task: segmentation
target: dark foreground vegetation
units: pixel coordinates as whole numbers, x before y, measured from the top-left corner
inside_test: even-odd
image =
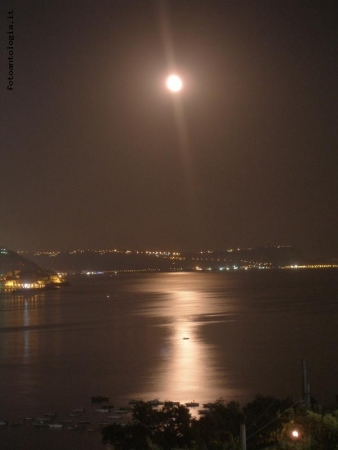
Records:
[[[192,417],[188,408],[182,405],[177,406],[167,401],[161,408],[155,408],[148,402],[139,401],[134,407],[132,422],[125,424],[113,424],[102,429],[103,442],[111,444],[115,450],[170,450],[174,449],[197,450],[241,450],[240,429],[241,424],[246,423],[246,450],[259,450],[263,449],[280,450],[338,450],[338,409],[325,409],[317,405],[312,405],[312,409],[306,410],[301,403],[295,403],[289,398],[282,400],[272,397],[258,396],[243,408],[236,402],[227,402],[221,399],[217,401],[208,408],[208,412],[198,419]]]

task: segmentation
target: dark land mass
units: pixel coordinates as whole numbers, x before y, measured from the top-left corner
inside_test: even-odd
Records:
[[[6,249],[5,247],[0,247],[0,277],[10,272],[18,271],[23,272],[37,272],[42,270],[37,263],[32,261],[30,258],[26,258],[11,250]]]
[[[43,268],[60,272],[105,271],[133,271],[150,270],[167,271],[196,270],[196,266],[203,270],[214,270],[238,267],[256,268],[263,267],[275,268],[304,263],[304,258],[297,249],[290,247],[278,247],[269,246],[246,249],[216,250],[214,251],[181,253],[133,251],[127,250],[86,250],[55,252],[24,253],[25,258]],[[21,257],[18,262],[25,259]],[[14,264],[13,252],[11,252]]]
[[[0,247],[0,289],[10,290],[14,291],[30,289],[48,289],[67,284],[67,282],[57,275],[54,271],[43,268],[38,264],[26,258],[15,252],[4,247]]]

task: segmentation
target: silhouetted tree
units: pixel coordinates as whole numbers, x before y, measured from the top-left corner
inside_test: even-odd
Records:
[[[236,402],[227,402],[222,399],[218,399],[214,404],[206,415],[198,420],[194,420],[192,424],[196,445],[200,449],[206,448],[209,450],[214,450],[231,448],[235,450],[238,445],[239,440],[240,424],[243,423],[244,417],[239,404]]]
[[[285,423],[282,431],[278,437],[279,449],[284,450],[338,450],[338,410],[331,413],[320,413],[312,411],[307,411],[303,409],[297,409],[293,418]],[[298,435],[296,437],[292,435],[292,431],[297,431]]]
[[[279,431],[283,429],[283,424],[287,418],[288,413],[294,404],[291,398],[287,398],[282,400],[274,397],[268,396],[257,395],[253,401],[248,403],[243,409],[243,412],[245,416],[247,435],[247,446],[248,450],[257,450],[265,448],[269,445],[276,443],[277,439],[276,437]]]
[[[134,423],[128,424],[124,427],[117,424],[105,427],[102,432],[104,443],[110,443],[117,450],[136,450],[140,449],[144,450],[151,449],[153,444],[164,450],[169,450],[174,448],[191,447],[192,443],[191,416],[188,408],[182,405],[176,406],[166,405],[159,409],[154,409],[149,402],[140,401],[134,406],[133,415]]]

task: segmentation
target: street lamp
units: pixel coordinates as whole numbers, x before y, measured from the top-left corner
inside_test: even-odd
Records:
[[[299,431],[297,430],[293,430],[291,433],[292,437],[295,439],[297,439],[299,436]]]

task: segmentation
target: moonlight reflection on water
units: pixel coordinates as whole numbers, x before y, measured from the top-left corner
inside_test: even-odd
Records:
[[[321,403],[332,403],[338,376],[335,353],[331,343],[337,341],[338,300],[336,271],[295,272],[271,271],[264,273],[253,272],[221,274],[211,273],[154,274],[108,277],[74,277],[67,289],[30,295],[5,295],[0,298],[0,347],[1,355],[0,376],[1,415],[10,420],[17,420],[26,416],[37,416],[55,409],[63,418],[75,407],[84,406],[93,424],[100,419],[90,403],[90,397],[94,395],[108,395],[113,404],[125,406],[130,398],[155,399],[205,403],[221,397],[227,400],[249,401],[257,394],[299,398],[301,394],[301,358],[307,359],[308,378],[314,394]]]

